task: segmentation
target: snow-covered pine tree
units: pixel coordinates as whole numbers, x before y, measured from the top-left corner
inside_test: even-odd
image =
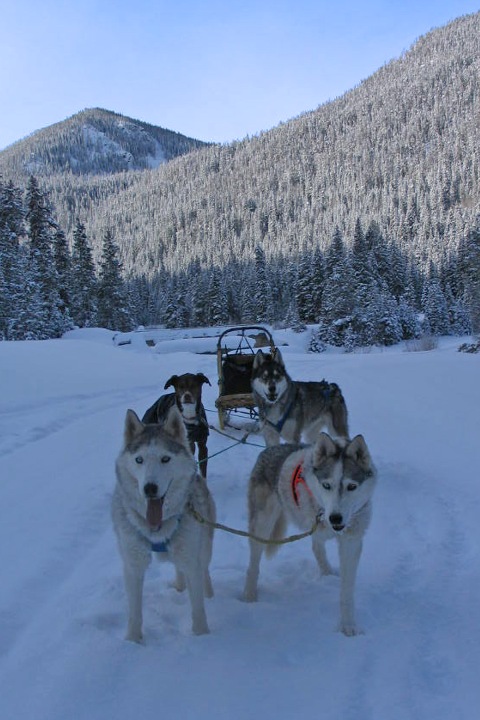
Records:
[[[114,242],[112,230],[108,229],[104,233],[98,280],[98,308],[97,321],[100,326],[124,332],[132,329],[134,325],[128,305],[128,300],[126,288],[121,272],[121,264],[118,258],[118,248]]]
[[[209,286],[209,297],[210,323],[214,325],[219,326],[226,324],[228,321],[228,317],[227,296],[224,284],[221,270],[217,267],[214,267],[211,276]]]
[[[72,265],[71,315],[75,324],[81,327],[91,327],[97,325],[97,282],[91,249],[88,243],[85,227],[77,217],[73,234]]]
[[[2,295],[0,313],[0,336],[4,339],[10,339],[9,330],[11,323],[16,317],[20,300],[21,272],[19,267],[20,257],[19,237],[24,234],[24,213],[21,192],[12,183],[4,184],[0,177],[0,260],[2,272]]]
[[[431,333],[436,336],[447,335],[450,333],[450,325],[447,305],[444,293],[441,286],[437,271],[432,264],[429,275],[425,282],[422,297],[422,308],[428,321],[429,328]]]
[[[421,331],[421,327],[419,319],[419,313],[416,307],[415,292],[412,283],[410,283],[400,297],[398,302],[399,304],[399,319],[401,327],[402,338],[406,340],[412,339],[420,337]]]
[[[63,314],[71,320],[70,312],[72,275],[71,270],[71,258],[65,234],[60,228],[57,228],[53,240],[54,258],[58,281],[57,288],[61,303],[60,307]]]
[[[351,256],[352,280],[349,290],[352,296],[351,325],[348,338],[350,346],[369,346],[381,341],[379,335],[380,324],[379,319],[380,307],[378,302],[379,288],[379,282],[372,268],[373,253],[369,252],[363,231],[360,219],[357,218],[355,225]]]
[[[54,260],[53,247],[53,236],[57,228],[53,215],[53,211],[46,193],[42,192],[35,177],[30,175],[26,193],[26,215],[30,270],[29,275],[29,282],[37,286],[38,292],[28,296],[37,298],[43,307],[38,316],[38,339],[44,339],[54,337],[60,337],[71,325],[70,318],[62,313],[62,304],[58,291],[58,278]]]
[[[478,337],[480,334],[480,215],[478,215],[474,226],[468,232],[466,236],[462,241],[459,248],[459,267],[463,280],[465,291],[465,303],[469,313],[472,333]]]
[[[313,307],[312,285],[313,279],[312,254],[304,247],[301,252],[297,264],[294,288],[295,310],[297,316],[297,320],[303,323],[313,323],[316,319],[316,314]]]
[[[336,232],[335,253],[327,253],[327,262],[328,272],[323,295],[322,311],[319,319],[322,330],[322,340],[329,344],[340,346],[344,344],[347,330],[351,325],[354,306],[354,300],[351,290],[353,283],[353,276],[350,261],[344,251],[343,240],[340,234]],[[352,333],[349,329],[348,339],[352,342]],[[336,264],[332,264],[334,256],[337,260]]]
[[[255,322],[260,323],[269,323],[273,319],[271,297],[270,288],[267,277],[267,267],[265,255],[263,249],[257,245],[255,249],[255,277],[254,304]]]

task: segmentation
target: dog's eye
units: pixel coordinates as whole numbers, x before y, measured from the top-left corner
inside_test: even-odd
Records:
[[[142,464],[144,461],[143,457],[139,455],[135,457],[135,462],[138,464]]]
[[[169,457],[171,456],[162,456],[161,461],[164,464],[169,462],[171,458]]]
[[[331,489],[331,484],[327,482],[323,482],[322,485],[324,489],[329,490]]]
[[[347,491],[353,491],[357,489],[357,484],[353,483],[348,483],[347,487]]]

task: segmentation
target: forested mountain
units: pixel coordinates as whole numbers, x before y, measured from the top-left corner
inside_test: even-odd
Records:
[[[207,144],[197,140],[188,138],[178,133],[105,110],[96,108],[82,111],[66,120],[36,132],[0,153],[0,173],[18,183],[33,174],[37,176],[49,176],[57,174],[72,173],[76,175],[101,174],[152,168]]]
[[[72,245],[80,222],[98,263],[107,232],[112,232],[135,307],[134,318],[142,323],[163,322],[174,325],[251,321],[319,322],[322,328],[317,341],[353,345],[392,342],[424,332],[439,334],[480,329],[480,21],[479,13],[461,18],[420,38],[411,49],[338,99],[257,136],[239,142],[202,148],[155,168],[114,174],[81,175],[70,171],[41,177],[38,182],[53,202],[57,220]],[[7,174],[1,153],[0,168],[4,179],[21,185],[21,177]]]

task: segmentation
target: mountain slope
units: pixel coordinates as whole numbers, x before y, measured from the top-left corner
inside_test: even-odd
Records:
[[[31,174],[46,176],[69,172],[80,175],[89,174],[100,174],[156,167],[178,156],[205,145],[203,142],[186,137],[180,134],[105,110],[96,108],[85,110],[64,121],[38,131],[0,153],[0,170],[4,176],[17,178]]]
[[[178,159],[135,180],[122,193],[105,193],[93,177],[80,189],[91,201],[84,204],[84,218],[92,237],[100,232],[99,220],[116,228],[124,249],[125,267],[154,274],[160,265],[177,272],[195,257],[204,265],[223,265],[235,257],[253,258],[255,245],[261,243],[268,257],[296,254],[301,247],[327,246],[337,225],[350,242],[357,217],[366,225],[374,219],[384,234],[424,264],[432,257],[438,259],[454,249],[480,210],[480,12],[457,20],[420,38],[408,52],[338,99],[259,136],[229,145],[211,147]],[[61,182],[53,190],[61,202]]]
[[[91,244],[98,248],[106,226],[114,229],[126,272],[154,279],[162,268],[177,273],[197,260],[202,267],[223,266],[237,259],[253,260],[256,246],[261,244],[268,258],[296,259],[300,248],[327,247],[337,225],[349,244],[358,217],[366,228],[373,219],[384,236],[410,255],[414,263],[425,270],[430,259],[441,260],[456,248],[480,211],[480,12],[460,18],[421,37],[403,56],[385,65],[364,82],[341,97],[258,136],[235,143],[202,148],[152,170],[107,176],[59,174],[44,178],[44,187],[50,191],[62,227],[69,232],[77,215],[85,223]]]

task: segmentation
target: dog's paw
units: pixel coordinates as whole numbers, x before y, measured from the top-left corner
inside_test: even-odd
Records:
[[[364,634],[363,630],[359,629],[355,624],[351,623],[340,623],[339,631],[343,633],[347,637],[353,637],[358,635],[362,635]]]
[[[326,567],[320,568],[321,576],[339,576],[339,570],[329,565],[330,566]]]
[[[194,623],[192,627],[192,632],[196,635],[200,635],[209,634],[210,632],[208,625],[205,621],[205,623],[201,622],[202,623]]]
[[[248,590],[246,588],[242,596],[242,600],[245,602],[250,603],[257,602],[258,598],[258,595],[256,590]]]
[[[145,644],[144,639],[142,632],[140,632],[128,631],[125,636],[125,640],[136,643],[137,644],[143,645]]]

